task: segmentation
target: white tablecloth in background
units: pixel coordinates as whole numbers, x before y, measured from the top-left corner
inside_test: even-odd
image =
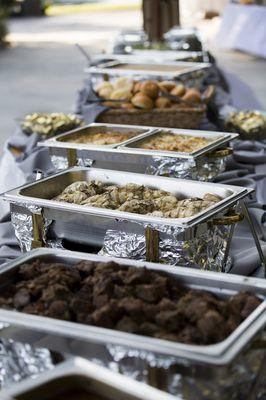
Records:
[[[231,49],[236,49],[266,58],[266,7],[264,6],[249,5],[229,4],[225,8],[219,33],[217,39],[220,46]]]

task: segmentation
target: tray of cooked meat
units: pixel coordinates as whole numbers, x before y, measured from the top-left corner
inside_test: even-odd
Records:
[[[224,170],[226,157],[233,152],[230,148],[224,148],[238,135],[224,132],[213,132],[160,128],[156,127],[132,126],[94,123],[87,126],[47,140],[38,144],[49,148],[52,160],[55,166],[62,169],[79,164],[84,165],[94,163],[95,167],[115,169],[125,171],[199,180],[210,180]]]
[[[11,203],[12,221],[17,235],[24,250],[30,250],[32,241],[37,240],[39,244],[46,245],[45,232],[49,229],[56,232],[56,237],[62,238],[86,245],[92,244],[101,248],[107,231],[116,230],[127,234],[142,235],[150,229],[155,230],[160,233],[161,239],[166,235],[171,236],[172,240],[180,242],[183,249],[189,249],[191,240],[199,245],[198,240],[205,242],[204,252],[208,241],[211,251],[219,251],[214,228],[216,219],[222,217],[234,208],[240,200],[249,195],[253,190],[240,187],[210,183],[144,175],[132,173],[93,168],[75,167],[7,192],[2,197]],[[225,236],[219,243],[223,247],[229,245],[230,237]],[[191,250],[191,257],[198,251]],[[203,257],[206,261],[210,256],[210,252],[208,257]],[[215,240],[214,244],[209,242]],[[218,227],[223,223],[219,222]]]
[[[194,399],[193,392],[197,389],[204,392],[207,399],[226,398],[224,393],[249,393],[259,375],[265,359],[266,283],[259,279],[167,267],[162,265],[119,259],[107,261],[104,257],[89,254],[43,249],[31,252],[3,267],[0,273],[1,284],[0,297],[0,320],[6,324],[0,335],[34,345],[37,341],[52,350],[96,360],[109,367],[115,363],[120,372],[144,379],[155,379],[154,385],[161,374],[165,379],[165,389],[184,395],[185,399]],[[179,385],[173,388],[173,377],[179,377]]]

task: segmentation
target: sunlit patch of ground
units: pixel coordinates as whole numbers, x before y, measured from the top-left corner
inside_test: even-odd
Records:
[[[130,0],[128,1],[114,1],[105,3],[105,2],[91,4],[91,3],[84,4],[62,5],[57,5],[51,6],[46,10],[47,15],[53,16],[60,15],[78,13],[90,12],[111,11],[136,10],[140,9],[141,5],[141,0]]]

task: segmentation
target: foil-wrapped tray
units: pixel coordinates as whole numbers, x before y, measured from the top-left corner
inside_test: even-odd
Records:
[[[151,226],[165,231],[165,227],[169,227],[181,229],[189,229],[212,218],[222,212],[237,204],[238,201],[250,194],[254,190],[242,187],[226,185],[215,183],[199,182],[186,180],[144,175],[133,173],[115,171],[95,168],[74,167],[62,172],[61,172],[37,181],[9,191],[3,194],[3,198],[9,202],[24,206],[37,206],[42,208],[42,213],[45,218],[53,220],[62,220],[79,222],[83,225],[87,222],[92,223],[92,219],[96,217],[102,219],[102,228],[109,229],[109,221],[127,221],[128,226],[132,223],[137,223],[143,226]],[[219,196],[223,199],[205,210],[193,216],[185,218],[163,218],[102,208],[78,205],[74,204],[59,202],[53,199],[58,195],[69,185],[78,181],[92,181],[92,180],[119,186],[129,183],[134,183],[148,187],[167,191],[179,198],[202,197],[207,193],[211,193]]]
[[[188,179],[202,180],[207,181],[212,179],[220,173],[224,167],[224,163],[227,153],[221,152],[221,148],[225,146],[231,141],[235,139],[238,135],[224,132],[212,132],[189,130],[160,128],[154,127],[134,126],[106,124],[99,124],[95,123],[83,128],[68,132],[57,137],[49,139],[39,143],[39,146],[48,147],[54,164],[57,169],[64,169],[68,166],[81,165],[88,166],[93,163],[95,167],[155,175],[160,175]],[[147,150],[139,148],[140,143],[147,138],[155,136],[159,132],[170,132],[177,135],[181,134],[190,137],[201,137],[212,140],[211,142],[191,153]],[[135,130],[140,133],[135,137],[125,142],[110,146],[100,146],[89,144],[74,143],[72,140],[85,133],[89,130],[93,131],[104,129],[109,131],[116,130],[124,130],[133,131]]]
[[[111,76],[116,75],[144,76],[157,77],[167,77],[173,79],[192,74],[196,72],[203,72],[209,68],[211,64],[207,63],[183,62],[179,61],[166,63],[156,63],[148,62],[150,63],[132,61],[128,62],[120,62],[116,60],[114,61],[108,62],[100,64],[100,63],[96,66],[90,66],[85,69],[85,72],[95,75],[104,74]]]
[[[10,388],[2,392],[0,396],[1,400],[10,400],[23,397],[24,400],[40,399],[47,400],[65,396],[70,400],[70,396],[78,400],[81,393],[84,393],[82,398],[110,400],[181,400],[147,385],[128,378],[89,361],[78,357],[75,357],[62,363],[49,372],[44,373],[33,380],[29,379],[21,383],[14,385]]]

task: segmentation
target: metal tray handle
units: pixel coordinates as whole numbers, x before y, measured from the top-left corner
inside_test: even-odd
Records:
[[[209,158],[221,158],[226,157],[232,154],[233,154],[233,149],[228,147],[228,148],[218,150],[208,153],[207,156]]]
[[[239,213],[235,213],[235,214],[230,215],[219,218],[214,219],[208,223],[210,226],[221,225],[232,225],[237,223],[243,220],[244,219],[244,215]]]

